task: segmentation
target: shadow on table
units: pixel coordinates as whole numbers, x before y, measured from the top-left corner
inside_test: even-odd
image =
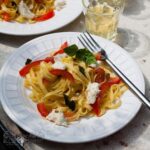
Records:
[[[47,141],[43,140],[39,140],[38,142],[32,142],[36,144],[35,147],[32,145],[33,147],[31,148],[35,149],[38,147],[39,150],[44,148],[46,150],[50,149],[61,150],[73,150],[80,149],[85,150],[104,149],[108,150],[112,149],[119,150],[124,147],[128,147],[129,143],[130,145],[131,143],[136,145],[136,140],[137,142],[139,137],[140,138],[144,133],[150,123],[150,116],[149,118],[150,113],[148,109],[144,106],[142,106],[142,107],[138,114],[137,115],[128,125],[118,132],[108,137],[101,140],[97,140],[97,141],[80,144],[63,144],[52,142]],[[145,77],[146,89],[147,89],[146,92],[147,97],[150,97],[150,86],[149,82]]]
[[[128,52],[135,58],[141,58],[146,56],[150,54],[150,42],[149,44],[150,39],[147,35],[138,31],[132,30],[125,28],[118,28],[118,33],[116,41],[116,43],[126,50]]]
[[[150,3],[150,1],[148,0],[125,0],[125,6],[123,14],[125,16],[130,17],[134,19],[148,19],[150,15],[149,9]]]
[[[141,11],[145,9],[145,2],[148,0],[125,0],[125,6],[123,14],[128,16],[133,15],[138,15],[142,12]]]

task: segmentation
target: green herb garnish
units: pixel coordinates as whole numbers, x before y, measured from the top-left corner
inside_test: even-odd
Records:
[[[25,65],[29,64],[33,61],[32,60],[28,58],[25,63]]]
[[[85,48],[81,49],[78,49],[77,45],[74,44],[64,49],[64,52],[70,56],[75,56],[75,58],[81,61],[83,61],[87,64],[89,65],[95,63],[96,63],[96,61],[95,57],[89,50]]]
[[[85,63],[89,65],[97,62],[96,61],[96,60],[93,54],[88,50],[84,48],[85,49],[79,49],[76,53],[76,58],[80,60],[85,62]]]
[[[70,56],[74,56],[76,53],[78,49],[78,47],[74,44],[64,49],[64,52]]]
[[[68,96],[64,94],[65,105],[66,104],[73,112],[75,109],[75,107],[76,105],[74,101],[70,100]]]
[[[85,69],[81,66],[79,66],[79,71],[86,77],[85,73]]]

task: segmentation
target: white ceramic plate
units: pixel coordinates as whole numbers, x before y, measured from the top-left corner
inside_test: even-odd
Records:
[[[2,33],[12,35],[19,35],[23,36],[32,35],[40,34],[50,32],[60,28],[68,24],[74,20],[81,14],[82,10],[82,5],[81,0],[66,0],[66,4],[65,8],[60,11],[55,11],[55,16],[47,21],[39,22],[32,24],[25,23],[23,24],[15,22],[10,22],[0,21],[0,33]]]
[[[36,106],[31,100],[27,98],[26,91],[23,85],[23,78],[20,77],[18,72],[25,62],[27,58],[38,59],[45,56],[50,53],[50,51],[57,49],[64,41],[68,41],[70,45],[71,44],[76,44],[81,47],[82,47],[77,38],[79,33],[68,32],[64,33],[58,33],[46,35],[35,39],[30,41],[19,48],[16,51],[6,62],[2,68],[0,76],[0,86],[1,84],[0,93],[1,101],[4,109],[10,118],[17,124],[22,128],[28,132],[44,139],[60,142],[69,143],[75,143],[91,141],[103,138],[114,133],[122,128],[131,121],[132,118],[136,115],[139,110],[141,106],[141,102],[129,91],[125,92],[122,97],[122,105],[117,109],[113,110],[109,110],[106,114],[101,117],[93,117],[89,119],[82,119],[79,121],[77,121],[67,127],[58,126],[42,118],[37,111]],[[145,86],[143,76],[140,70],[134,60],[129,56],[125,50],[113,43],[101,38],[95,36],[95,38],[104,49],[106,50],[109,57],[124,73],[143,93],[145,89]]]

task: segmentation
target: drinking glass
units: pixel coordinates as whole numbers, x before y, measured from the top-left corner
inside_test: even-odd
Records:
[[[85,26],[86,30],[92,34],[93,34],[106,38],[110,40],[115,41],[117,34],[117,29],[119,18],[120,12],[121,14],[124,6],[124,0],[82,0],[84,8],[85,20]]]

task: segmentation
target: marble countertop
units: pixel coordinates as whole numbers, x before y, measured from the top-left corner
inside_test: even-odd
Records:
[[[78,144],[63,144],[46,141],[35,137],[27,133],[21,129],[16,126],[8,117],[3,110],[2,106],[0,104],[0,119],[11,132],[14,136],[19,137],[25,137],[27,140],[24,145],[25,149],[32,150],[40,150],[45,149],[54,150],[52,149],[59,150],[74,150],[78,149],[87,150],[131,150],[129,149],[136,150],[148,150],[150,146],[150,112],[144,105],[140,110],[135,118],[125,127],[121,130],[114,134],[104,139],[88,143]],[[150,10],[149,12],[150,4],[150,0],[126,0],[126,3],[123,15],[120,18],[118,33],[118,38],[117,43],[122,47],[126,49],[134,58],[137,62],[143,72],[145,78],[146,88],[146,94],[150,99],[150,66],[149,68],[150,62]],[[34,38],[39,37],[37,36],[18,37],[0,34],[0,69],[7,58],[14,52],[16,48],[20,46],[24,43]],[[76,31],[75,32],[84,30],[84,17],[82,13],[75,21],[61,29],[54,32]]]

